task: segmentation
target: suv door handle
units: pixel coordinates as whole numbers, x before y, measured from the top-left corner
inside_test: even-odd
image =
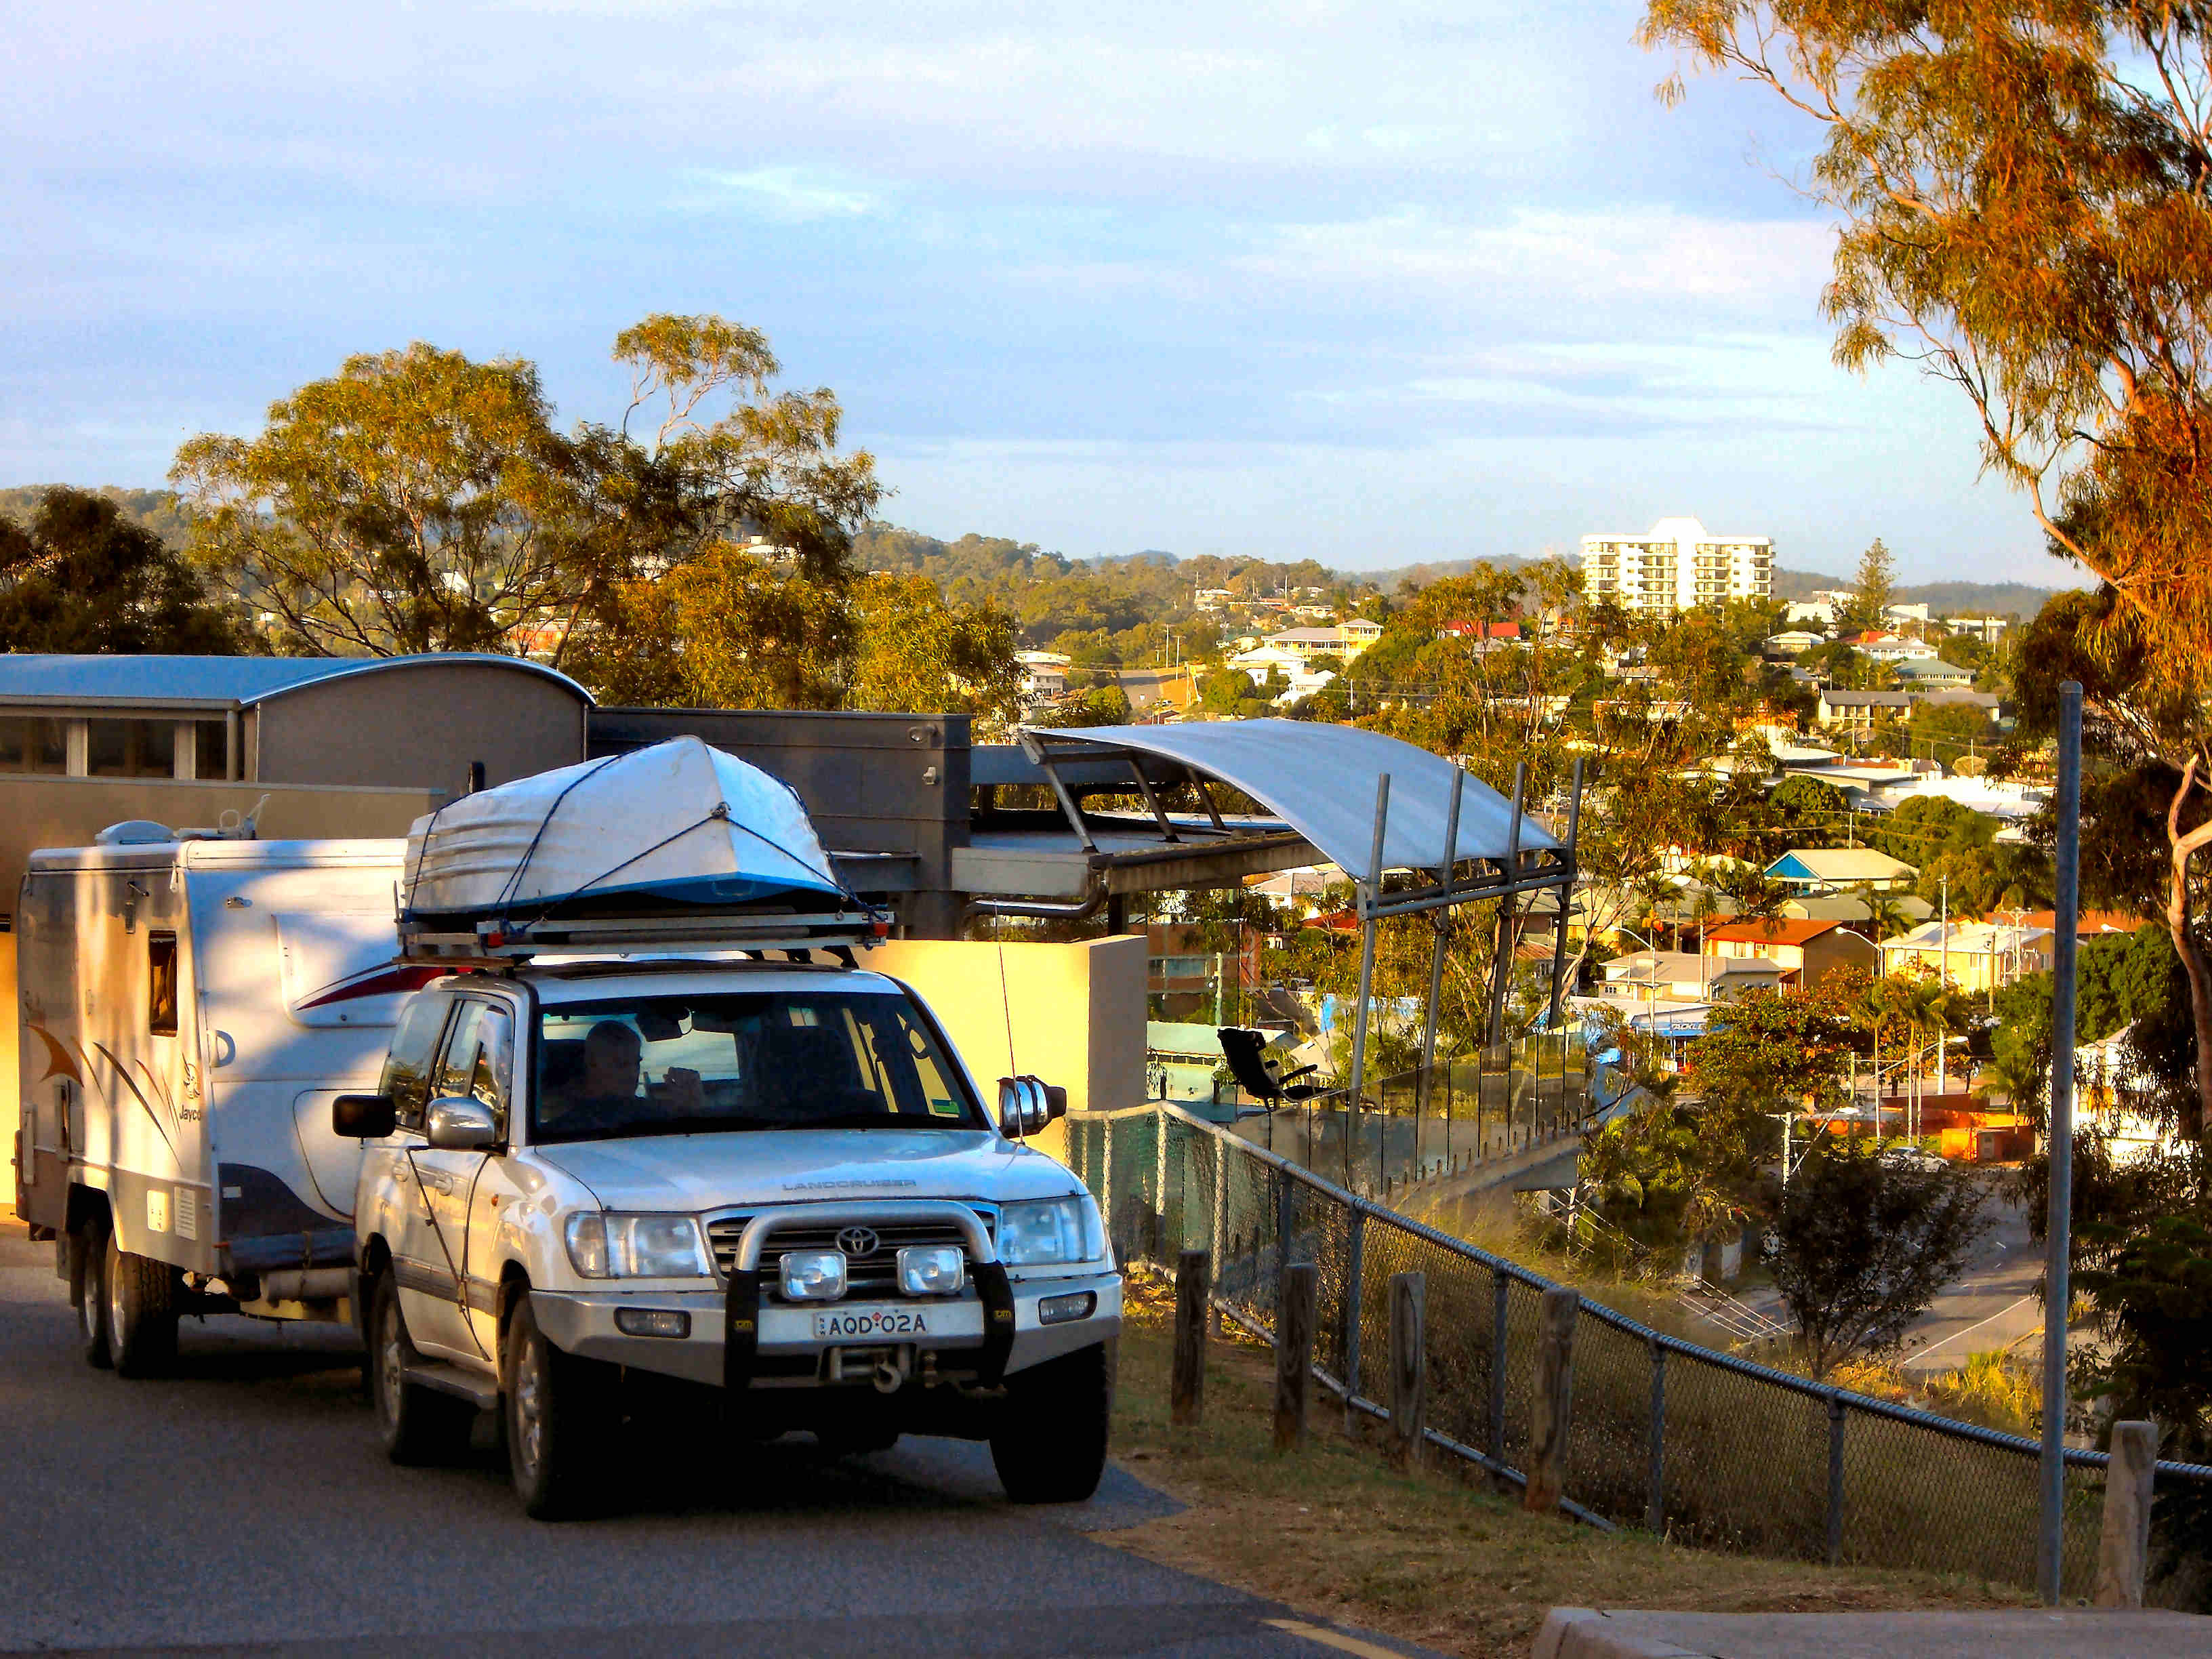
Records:
[[[422,1185],[445,1194],[450,1194],[453,1189],[453,1177],[442,1170],[417,1170]]]

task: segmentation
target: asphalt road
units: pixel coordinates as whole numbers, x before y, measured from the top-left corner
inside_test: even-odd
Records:
[[[432,1471],[395,1469],[381,1457],[359,1389],[358,1355],[346,1333],[226,1319],[185,1325],[179,1376],[129,1382],[84,1365],[51,1253],[9,1226],[0,1244],[0,1651],[191,1649],[228,1654],[359,1654],[483,1655],[489,1639],[580,1655],[1177,1655],[1216,1659],[1315,1659],[1330,1653],[1406,1654],[1405,1646],[1301,1619],[1285,1608],[1110,1548],[1084,1534],[1172,1511],[1170,1501],[1116,1470],[1090,1504],[1022,1510],[1003,1500],[983,1447],[921,1439],[870,1458],[828,1461],[805,1437],[733,1449],[696,1423],[670,1424],[635,1447],[629,1502],[605,1519],[550,1528],[521,1517],[487,1437],[469,1465]]]
[[[1961,1367],[1972,1352],[2009,1349],[2021,1362],[2033,1364],[2040,1355],[2043,1306],[2036,1293],[2042,1273],[2041,1249],[2030,1237],[2026,1211],[2009,1202],[1993,1199],[1990,1213],[1995,1225],[1977,1248],[1965,1272],[1952,1282],[1908,1331],[1908,1349],[1900,1358],[1901,1367],[1913,1377]]]
[[[1970,1256],[1966,1269],[1936,1297],[1926,1311],[1907,1328],[1905,1348],[1898,1358],[1901,1370],[1915,1379],[1961,1367],[1973,1352],[2008,1350],[2017,1363],[2033,1365],[2040,1358],[2043,1308],[2037,1294],[2042,1267],[2041,1248],[2030,1238],[2026,1212],[2008,1200],[1993,1195],[1990,1212],[1994,1225]],[[1788,1321],[1779,1293],[1770,1283],[1737,1292],[1743,1302],[1771,1319]]]

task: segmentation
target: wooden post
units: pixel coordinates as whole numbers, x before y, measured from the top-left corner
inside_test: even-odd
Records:
[[[1394,1274],[1390,1281],[1390,1346],[1392,1463],[1401,1471],[1409,1471],[1420,1465],[1425,1419],[1425,1273],[1411,1272]]]
[[[1278,1453],[1302,1448],[1306,1437],[1310,1375],[1317,1304],[1318,1268],[1312,1263],[1299,1263],[1285,1267],[1279,1277],[1276,1327],[1276,1382],[1273,1445]]]
[[[1573,1340],[1579,1310],[1580,1295],[1574,1290],[1555,1287],[1542,1292],[1531,1401],[1531,1434],[1523,1505],[1528,1510],[1547,1514],[1556,1512],[1563,1492],[1565,1451],[1571,1407]]]
[[[1176,1306],[1171,1378],[1171,1422],[1177,1425],[1194,1425],[1201,1419],[1210,1281],[1210,1254],[1202,1250],[1184,1250],[1179,1254],[1176,1279]]]
[[[2142,1605],[2158,1440],[2157,1425],[2146,1421],[2121,1421],[2112,1426],[2098,1561],[2093,1601],[2099,1607],[2136,1608]]]

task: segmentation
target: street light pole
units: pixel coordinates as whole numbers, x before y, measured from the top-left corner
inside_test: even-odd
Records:
[[[1942,933],[1941,982],[1947,1000],[1950,987],[1948,963],[1949,930],[1948,904],[1948,873],[1942,878]],[[1938,1043],[1938,1086],[1939,1100],[1948,1093],[1948,1045],[1939,1032]]]

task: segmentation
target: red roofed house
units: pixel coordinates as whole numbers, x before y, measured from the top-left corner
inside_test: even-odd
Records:
[[[1516,622],[1482,622],[1461,620],[1445,623],[1437,629],[1438,637],[1498,641],[1514,641],[1521,638],[1521,625]]]
[[[2077,915],[2077,939],[2084,943],[2112,934],[2132,933],[2146,925],[2146,919],[2119,911],[2082,909]],[[2027,912],[2020,918],[2022,926],[2031,930],[2039,929],[2056,932],[2056,912],[2048,909]],[[2011,912],[2006,912],[1996,919],[2009,921],[2014,919]]]
[[[1832,920],[1782,920],[1731,922],[1709,929],[1704,948],[1710,956],[1729,958],[1762,958],[1772,961],[1783,970],[1781,984],[1784,988],[1810,987],[1838,966],[1851,965],[1877,975],[1879,952],[1872,943]]]

